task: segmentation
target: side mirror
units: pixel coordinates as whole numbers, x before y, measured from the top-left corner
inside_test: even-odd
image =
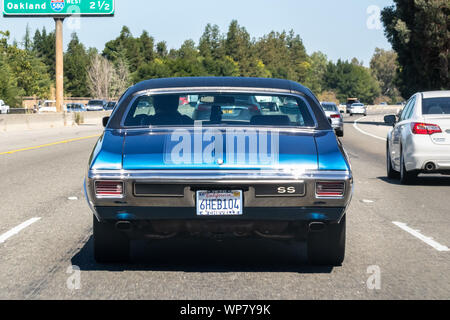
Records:
[[[329,123],[332,124],[332,119],[330,118],[328,118]]]
[[[397,119],[396,115],[386,115],[384,118],[385,125],[386,124],[390,125],[392,126],[396,124],[397,120]]]
[[[103,117],[102,121],[103,127],[106,127],[109,121],[110,117],[108,115],[107,117]]]

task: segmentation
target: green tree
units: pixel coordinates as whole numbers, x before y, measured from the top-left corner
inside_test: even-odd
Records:
[[[450,25],[449,21],[450,11],[450,2],[446,0],[394,0],[394,5],[382,10],[382,20],[387,38],[398,55],[398,75],[396,83],[404,97],[408,97],[417,91],[446,89],[450,87],[449,67],[450,49]]]
[[[344,101],[349,97],[357,97],[362,101],[366,103],[372,103],[381,93],[378,83],[371,74],[370,70],[358,64],[347,61],[338,60],[336,64],[330,62],[327,67],[327,71],[325,75],[326,89],[333,91],[337,93],[337,97],[340,101]]]
[[[318,94],[322,93],[325,87],[325,75],[327,71],[328,60],[326,55],[319,51],[320,52],[314,52],[309,58],[309,65],[307,71],[306,78],[304,82],[304,85],[311,89],[314,93]]]
[[[46,65],[51,76],[52,80],[55,80],[55,51],[56,53],[55,42],[56,40],[54,31],[48,34],[44,26],[41,33],[38,29],[35,33],[33,40],[33,50],[36,57],[40,59]]]
[[[370,63],[370,67],[372,72],[374,76],[377,80],[381,89],[382,95],[390,97],[392,99],[396,100],[399,95],[398,90],[395,85],[395,80],[397,73],[397,54],[391,50],[387,51],[379,48],[376,48],[373,56]]]
[[[85,97],[89,95],[89,89],[87,83],[87,72],[90,62],[89,57],[83,44],[79,40],[77,34],[73,32],[67,51],[64,56],[65,91],[69,95],[79,97]]]

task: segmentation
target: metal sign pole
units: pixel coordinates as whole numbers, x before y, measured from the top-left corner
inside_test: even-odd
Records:
[[[56,90],[55,94],[56,98],[56,106],[57,112],[63,112],[64,94],[64,87],[63,52],[63,24],[64,18],[54,18],[55,22],[55,28],[56,46],[55,44],[56,52]]]

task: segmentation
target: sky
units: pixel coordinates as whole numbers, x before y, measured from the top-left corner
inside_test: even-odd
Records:
[[[236,18],[240,25],[245,27],[252,37],[258,38],[272,31],[294,30],[302,39],[308,54],[318,51],[325,53],[332,62],[338,59],[350,60],[354,57],[368,65],[376,47],[391,50],[379,19],[379,10],[393,4],[393,0],[221,0],[167,0],[163,1],[147,0],[115,0],[116,12],[115,17],[82,18],[78,21],[64,21],[64,48],[66,48],[72,32],[76,32],[85,46],[94,47],[102,51],[106,42],[117,37],[124,25],[128,26],[134,36],[138,36],[145,30],[158,41],[166,41],[169,48],[179,48],[185,40],[192,39],[197,43],[208,23],[217,24],[222,33],[226,32],[231,21]],[[12,40],[22,41],[28,23],[33,35],[36,29],[45,26],[47,30],[54,30],[54,23],[52,18],[8,18],[0,17],[0,31],[10,30]]]

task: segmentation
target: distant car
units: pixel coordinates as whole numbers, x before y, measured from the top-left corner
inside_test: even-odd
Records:
[[[0,100],[0,114],[5,114],[9,113],[10,107],[8,105],[7,106],[3,100]]]
[[[362,103],[355,103],[351,105],[350,108],[347,108],[350,114],[350,116],[353,116],[355,114],[361,114],[365,116],[367,116],[367,107]]]
[[[86,110],[86,108],[84,104],[80,103],[68,103],[66,107],[66,112],[70,113],[77,112],[85,112]]]
[[[104,109],[107,103],[107,101],[103,100],[90,100],[87,105],[86,108],[87,111],[104,111]]]
[[[346,113],[349,114],[350,112],[351,105],[355,103],[359,103],[361,102],[357,99],[359,98],[349,98],[347,99],[346,108]]]
[[[217,116],[224,120],[234,120],[234,119],[243,121],[250,120],[251,118],[262,114],[261,107],[254,96],[240,95],[223,95],[219,96],[205,95],[199,95],[199,101],[193,113],[193,118],[197,120],[204,120],[208,119],[215,120],[210,115],[215,113],[217,104],[221,106],[220,115],[218,112]]]
[[[402,184],[408,184],[415,181],[418,174],[433,174],[437,173],[450,175],[450,91],[437,91],[431,92],[416,93],[408,101],[398,121],[395,114],[385,116],[385,123],[394,126],[388,134],[387,141],[387,173],[388,177],[393,178],[400,177]]]
[[[337,136],[339,137],[343,137],[344,135],[344,123],[342,115],[338,107],[335,103],[331,102],[322,102],[321,105],[326,115],[330,121],[332,126],[335,131]]]
[[[229,237],[244,239],[261,238],[284,241],[300,242],[306,239],[308,261],[312,264],[333,266],[342,264],[345,255],[346,233],[346,212],[353,194],[353,177],[348,158],[315,97],[310,90],[293,81],[270,79],[205,77],[201,78],[154,79],[142,82],[128,89],[112,116],[104,119],[105,129],[90,157],[84,188],[88,204],[93,212],[93,254],[98,263],[127,262],[130,257],[130,241],[140,239],[150,239],[157,241],[178,237],[212,238],[218,240]],[[282,101],[287,107],[275,112],[259,109],[255,97],[264,95]],[[199,96],[197,115],[192,115],[192,107],[180,106],[179,98],[190,94]]]
[[[56,113],[57,111],[56,105],[56,101],[54,100],[46,100],[39,104],[38,108],[38,112],[41,113]]]
[[[378,105],[385,106],[389,105],[385,102],[382,102]]]
[[[114,110],[115,107],[117,103],[116,101],[112,101],[108,102],[104,108],[104,110],[108,111],[110,110]]]

